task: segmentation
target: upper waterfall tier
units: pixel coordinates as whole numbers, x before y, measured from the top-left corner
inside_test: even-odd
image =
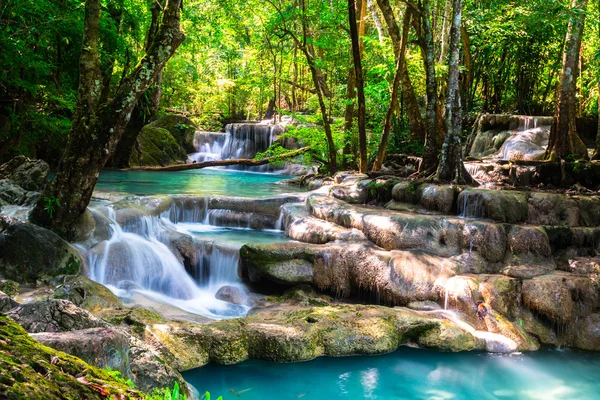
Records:
[[[226,125],[226,133],[196,131],[194,142],[197,152],[190,155],[190,159],[194,162],[217,160],[236,159],[240,158],[251,159],[255,157],[257,153],[266,151],[277,139],[284,131],[283,127],[279,125],[259,123],[241,123]],[[233,169],[238,169],[249,170],[257,172],[270,172],[274,169],[269,165],[255,167],[235,166],[227,167]]]

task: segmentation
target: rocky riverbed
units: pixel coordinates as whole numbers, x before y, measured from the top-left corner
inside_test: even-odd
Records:
[[[403,345],[449,351],[487,350],[493,352],[535,351],[542,345],[566,346],[591,351],[600,351],[600,258],[600,197],[593,195],[468,188],[382,176],[375,178],[343,172],[328,181],[312,182],[317,192],[255,199],[212,196],[104,196],[95,198],[106,211],[92,207],[72,230],[72,244],[46,230],[26,222],[28,192],[37,189],[11,171],[2,183],[25,195],[3,197],[0,224],[0,275],[21,284],[19,291],[10,280],[0,285],[0,310],[12,335],[23,335],[23,329],[30,333],[29,343],[40,343],[79,358],[90,365],[121,371],[143,390],[185,383],[180,373],[209,363],[234,364],[252,358],[282,362],[304,361],[323,356],[386,354]],[[240,283],[206,289],[218,304],[236,315],[208,318],[164,301],[149,301],[145,291],[178,289],[169,294],[179,301],[184,283],[165,276],[158,285],[143,287],[145,281],[127,272],[132,265],[124,255],[125,242],[115,242],[115,225],[127,234],[153,240],[173,257],[173,264],[189,275],[215,274],[215,266],[206,260],[217,251],[233,255],[229,269]],[[283,230],[292,241],[228,248],[175,228],[178,223],[202,223],[227,227]],[[85,277],[92,276],[98,258],[106,261],[103,278],[113,286],[110,276],[126,277],[127,285],[110,289]],[[187,303],[201,303],[206,300],[191,289]],[[155,267],[146,262],[148,277]],[[12,385],[0,383],[7,394]],[[129,296],[115,296],[127,289]]]

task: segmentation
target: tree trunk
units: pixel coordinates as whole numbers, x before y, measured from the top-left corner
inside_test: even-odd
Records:
[[[581,159],[588,159],[587,149],[577,133],[576,122],[576,114],[577,100],[576,96],[579,56],[588,0],[572,0],[572,15],[568,26],[558,96],[555,112],[555,116],[550,135],[550,139],[545,158],[552,160],[564,160],[568,158]]]
[[[359,40],[357,22],[356,5],[354,0],[348,0],[349,21],[350,27],[352,50],[357,89],[358,105],[358,118],[359,140],[359,172],[366,173],[368,168],[367,161],[367,148],[366,125],[366,111],[362,65],[359,44]]]
[[[378,37],[380,45],[383,45],[385,41],[385,36],[382,22],[380,16],[376,7],[375,6],[374,0],[367,0],[367,6],[373,20],[375,26],[378,33]]]
[[[401,78],[402,93],[409,121],[409,128],[411,133],[411,137],[416,138],[425,138],[425,126],[421,115],[420,108],[409,74],[406,63],[403,63]],[[377,2],[387,25],[388,33],[392,41],[397,62],[400,53],[401,41],[401,34],[391,6],[388,0],[377,0]],[[414,12],[407,7],[404,13],[409,13],[414,17]]]
[[[598,86],[598,124],[596,140],[595,145],[595,150],[592,157],[592,160],[600,160],[600,73],[597,78],[598,80],[597,84]],[[598,0],[598,2],[597,6],[599,17],[600,15],[600,0]],[[598,31],[600,37],[600,25],[598,25]]]
[[[398,100],[398,91],[401,79],[405,66],[405,56],[410,20],[412,17],[410,10],[406,10],[403,20],[401,43],[394,77],[390,99],[390,104],[387,111],[383,131],[376,158],[372,170],[374,172],[378,171],[381,167],[384,161],[386,152],[387,144],[392,125],[392,119]]]
[[[80,60],[80,81],[77,104],[68,143],[54,179],[45,188],[31,214],[31,220],[40,225],[50,228],[63,235],[69,235],[69,226],[84,213],[89,202],[100,172],[115,148],[130,118],[135,105],[140,97],[155,81],[158,75],[185,37],[180,28],[180,13],[181,0],[169,0],[164,10],[163,18],[154,41],[140,62],[124,80],[111,101],[100,106],[96,104],[101,88],[96,81],[100,75],[98,56],[99,8],[99,0],[87,0],[84,27],[83,47]],[[48,201],[60,201],[51,218],[44,208]]]
[[[125,168],[130,166],[129,162],[132,151],[136,144],[140,132],[143,127],[154,119],[159,107],[162,94],[162,72],[159,72],[155,82],[139,99],[133,111],[129,121],[113,155],[107,164],[113,167],[121,168]],[[151,13],[151,23],[148,29],[144,50],[148,51],[158,31],[165,0],[153,1],[150,9]]]
[[[453,6],[452,19],[450,31],[447,93],[445,102],[446,116],[445,114],[446,132],[447,132],[442,150],[436,178],[441,181],[451,181],[460,184],[468,184],[473,183],[473,179],[466,170],[463,163],[462,154],[462,149],[460,137],[462,126],[462,119],[459,83],[460,40],[461,34],[460,30],[462,13],[462,0],[453,0]]]
[[[444,0],[444,8],[442,28],[441,32],[440,47],[440,54],[439,63],[442,64],[446,62],[447,55],[448,49],[448,36],[450,29],[450,22],[452,10],[452,0]]]
[[[431,8],[429,0],[423,0],[421,20],[421,24],[423,32],[423,55],[426,74],[426,86],[427,102],[425,122],[425,128],[426,132],[424,153],[419,171],[425,175],[434,171],[438,163],[438,143],[436,135],[438,114],[437,99],[437,84],[435,74],[435,65],[433,35],[431,27]]]
[[[268,164],[272,162],[291,158],[302,154],[311,149],[311,147],[307,146],[290,152],[258,160],[254,159],[237,159],[215,160],[185,164],[179,164],[161,167],[147,167],[129,168],[125,170],[146,171],[181,171],[206,168],[211,167],[236,165],[247,166],[259,166]]]

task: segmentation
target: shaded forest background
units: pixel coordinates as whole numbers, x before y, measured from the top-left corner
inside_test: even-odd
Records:
[[[186,39],[165,67],[158,82],[161,91],[159,108],[151,106],[155,87],[144,93],[147,101],[138,103],[131,121],[146,122],[165,113],[176,112],[188,115],[205,130],[220,130],[228,121],[265,118],[291,113],[311,127],[292,132],[327,155],[319,99],[305,51],[313,58],[326,111],[332,118],[331,128],[334,147],[345,154],[339,163],[357,163],[358,143],[351,40],[346,0],[302,1],[301,13],[298,0],[191,0],[183,3],[181,20]],[[585,12],[562,0],[509,1],[505,0],[465,1],[462,7],[459,92],[466,121],[472,121],[481,112],[553,115],[568,24],[574,13],[587,13],[579,61],[576,114],[597,116],[600,68],[598,2],[590,2]],[[73,0],[0,0],[0,163],[20,154],[43,159],[56,166],[66,145],[76,105],[85,3]],[[390,36],[387,5],[400,28],[407,12],[423,3],[365,0],[357,6],[363,72],[369,161],[374,161],[386,118],[397,64],[394,38]],[[100,36],[100,61],[104,86],[114,91],[145,53],[153,8],[162,3],[142,0],[101,1]],[[408,19],[405,64],[407,75],[402,77],[392,121],[388,150],[421,155],[425,132],[408,119],[416,102],[419,114],[424,116],[427,103],[427,76],[423,60],[423,28],[416,18]],[[427,1],[430,7],[438,98],[445,97],[452,0]],[[463,135],[470,125],[463,124]],[[115,93],[103,93],[109,99]]]

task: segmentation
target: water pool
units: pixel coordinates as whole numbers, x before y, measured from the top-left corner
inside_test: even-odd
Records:
[[[115,192],[138,195],[175,194],[204,195],[217,195],[247,197],[263,197],[288,193],[306,191],[296,186],[280,185],[275,183],[290,177],[284,175],[266,174],[226,170],[210,169],[188,171],[168,172],[134,171],[106,170],[101,171],[95,190],[103,192]]]
[[[219,394],[226,400],[302,399],[307,400],[362,399],[434,399],[438,400],[465,399],[600,399],[600,358],[597,354],[544,349],[534,353],[505,355],[497,355],[485,353],[447,353],[409,348],[402,348],[391,354],[374,357],[321,358],[306,363],[282,364],[251,360],[235,366],[210,365],[185,373],[183,377],[201,392],[209,391],[215,399]]]
[[[221,227],[192,223],[180,223],[176,225],[179,230],[192,235],[200,239],[238,245],[241,246],[245,244],[266,244],[284,242],[290,241],[283,231],[277,230],[255,230],[247,228],[237,228]]]

